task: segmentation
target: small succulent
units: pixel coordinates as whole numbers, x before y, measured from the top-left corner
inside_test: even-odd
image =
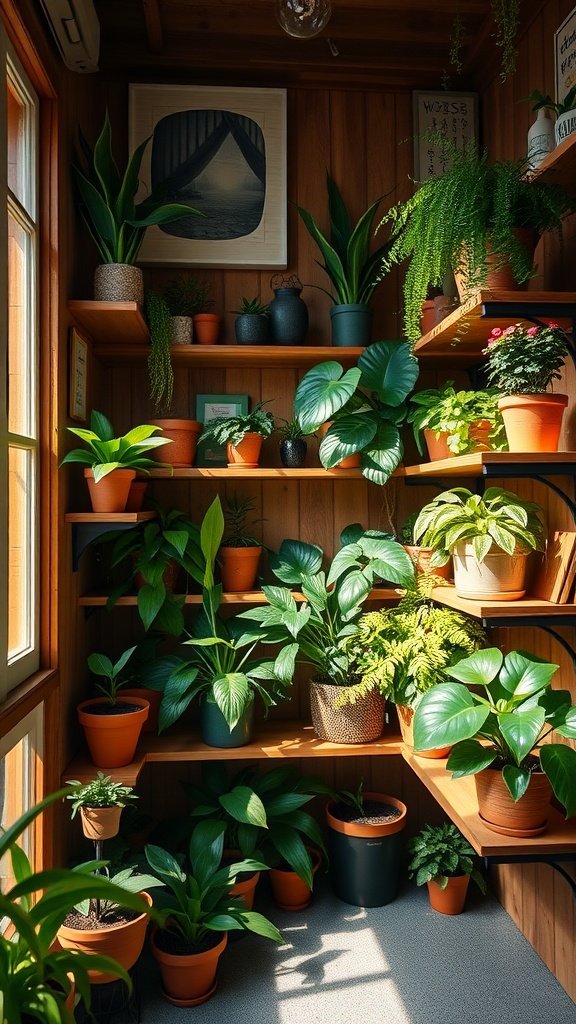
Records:
[[[252,299],[244,297],[241,300],[239,308],[231,311],[237,315],[268,316],[270,308],[269,304],[263,304],[257,296]]]

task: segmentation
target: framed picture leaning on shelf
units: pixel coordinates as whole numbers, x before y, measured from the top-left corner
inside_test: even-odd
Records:
[[[148,228],[139,261],[150,265],[170,263],[190,266],[268,268],[287,266],[286,219],[286,95],[285,89],[131,84],[129,96],[130,141],[131,151],[152,135],[152,143],[144,153],[138,198],[144,198],[151,188],[165,185],[167,201],[190,204],[192,215],[167,225]]]
[[[196,419],[204,425],[218,417],[231,417],[247,413],[249,400],[247,395],[227,394],[197,394],[196,399]],[[200,440],[197,447],[196,462],[197,467],[227,467],[227,459],[225,445],[219,445],[212,441],[204,442]]]

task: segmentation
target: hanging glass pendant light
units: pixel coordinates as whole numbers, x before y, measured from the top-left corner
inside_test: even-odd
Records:
[[[286,33],[297,38],[310,38],[320,33],[329,22],[332,12],[331,0],[276,0],[276,16],[279,23]]]

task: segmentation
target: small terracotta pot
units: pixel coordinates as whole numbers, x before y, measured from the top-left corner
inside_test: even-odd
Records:
[[[518,802],[514,802],[505,784],[500,769],[488,768],[474,775],[480,815],[485,825],[492,830],[505,835],[523,837],[529,837],[540,834],[546,830],[549,807],[552,795],[552,788],[544,772],[533,772],[526,793]]]
[[[450,580],[452,573],[452,563],[450,559],[444,566],[430,568],[430,562],[434,549],[430,548],[420,547],[413,545],[402,545],[411,559],[418,573],[430,573],[443,579]]]
[[[443,890],[435,880],[427,882],[430,905],[434,910],[446,915],[457,915],[463,912],[469,883],[469,875],[464,874],[448,878],[447,886]]]
[[[422,751],[414,751],[413,727],[414,709],[408,706],[401,705],[397,705],[398,718],[403,741],[417,756],[432,759],[447,758],[453,746],[450,746]]]
[[[148,481],[133,480],[131,484],[127,502],[125,508],[125,512],[138,512],[142,510],[148,485]]]
[[[429,331],[431,331],[436,324],[434,300],[426,300],[422,305],[421,317],[420,319],[422,335],[426,335]]]
[[[502,414],[510,452],[557,452],[564,412],[568,402],[568,395],[546,393],[542,394],[504,396],[497,403]]]
[[[127,970],[133,967],[141,953],[144,943],[149,916],[144,912],[133,920],[97,930],[83,930],[61,926],[57,935],[60,945],[66,949],[74,949],[88,953],[104,955],[111,957]],[[118,979],[116,974],[90,970],[88,973],[91,984],[104,984]],[[153,900],[148,893],[142,892],[142,896],[150,908]]]
[[[455,589],[458,596],[471,600],[480,600],[509,601],[522,599],[526,592],[527,554],[517,553],[510,555],[494,546],[481,563],[476,558],[471,542],[463,541],[457,543],[453,552],[454,578]]]
[[[165,952],[158,947],[156,941],[157,929],[152,932],[151,941],[152,952],[159,964],[162,978],[163,995],[172,1004],[183,1007],[199,1005],[209,999],[216,989],[216,976],[219,959],[227,944],[227,933],[224,933],[220,942],[211,949],[198,953],[176,955]]]
[[[263,439],[261,434],[249,431],[238,445],[226,444],[227,459],[229,467],[238,465],[247,468],[256,468],[259,463],[260,453]]]
[[[118,834],[120,825],[120,817],[123,809],[120,805],[111,807],[81,807],[80,811],[83,831],[85,837],[94,841],[102,841],[112,838]]]
[[[225,592],[240,592],[253,591],[258,573],[259,560],[262,553],[262,547],[220,547],[221,571],[221,578]]]
[[[134,697],[148,701],[149,707],[149,711],[148,716],[142,728],[142,733],[150,734],[148,733],[158,734],[159,711],[162,698],[162,692],[145,687],[123,688],[121,692],[123,696],[130,698]]]
[[[236,882],[230,890],[230,896],[241,898],[247,910],[252,910],[254,904],[256,889],[262,872],[256,871],[251,873],[246,877]],[[240,849],[225,849],[223,859],[225,864],[232,864],[245,858]]]
[[[337,699],[343,695],[343,687],[310,679],[310,701],[312,720],[315,732],[319,739],[333,743],[350,744],[365,743],[377,739],[381,734],[384,722],[384,698],[375,690],[351,703],[337,707]]]
[[[359,468],[361,464],[361,453],[355,453],[343,459],[333,468],[336,469],[340,469]],[[322,439],[332,425],[332,421],[328,421],[319,427],[317,431],[318,436]]]
[[[274,900],[277,906],[282,910],[296,912],[304,910],[310,905],[312,898],[312,891],[300,877],[292,869],[270,868],[269,874]],[[314,876],[321,865],[321,855],[317,850],[309,849],[309,853],[312,861],[312,869]]]
[[[221,319],[218,314],[211,313],[195,314],[193,320],[193,328],[194,340],[199,344],[215,344],[218,342]]]
[[[84,474],[88,486],[93,512],[98,513],[121,513],[125,511],[131,486],[135,478],[135,471],[130,469],[116,469],[107,474],[100,481],[95,482],[92,468],[84,468]]]
[[[142,727],[148,716],[149,708],[148,700],[121,696],[116,699],[118,704],[133,704],[139,706],[139,710],[122,714],[109,715],[103,714],[91,714],[85,709],[98,704],[109,704],[108,698],[93,698],[83,701],[77,708],[79,722],[83,726],[92,761],[98,768],[112,768],[125,766],[133,760]]]
[[[449,435],[447,431],[438,433],[425,427],[424,434],[430,461],[456,457],[448,446],[447,440]],[[488,420],[480,420],[470,425],[469,434],[473,442],[472,452],[491,450],[489,440],[492,427]]]
[[[158,462],[164,462],[175,467],[187,468],[192,466],[194,461],[198,438],[203,428],[201,422],[188,419],[151,419],[150,424],[162,427],[162,437],[170,439],[171,443],[153,450],[152,455]]]

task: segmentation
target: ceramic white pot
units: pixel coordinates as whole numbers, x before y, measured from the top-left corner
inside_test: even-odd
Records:
[[[509,555],[497,548],[490,551],[480,564],[475,557],[472,542],[459,542],[453,552],[454,580],[456,592],[460,597],[471,600],[517,600],[525,596],[525,581],[527,566],[527,554],[519,554]]]
[[[536,170],[548,154],[554,149],[556,144],[554,124],[549,115],[548,111],[543,108],[538,111],[536,119],[529,129],[527,139],[528,143],[527,150],[527,159],[528,165],[532,170]]]

